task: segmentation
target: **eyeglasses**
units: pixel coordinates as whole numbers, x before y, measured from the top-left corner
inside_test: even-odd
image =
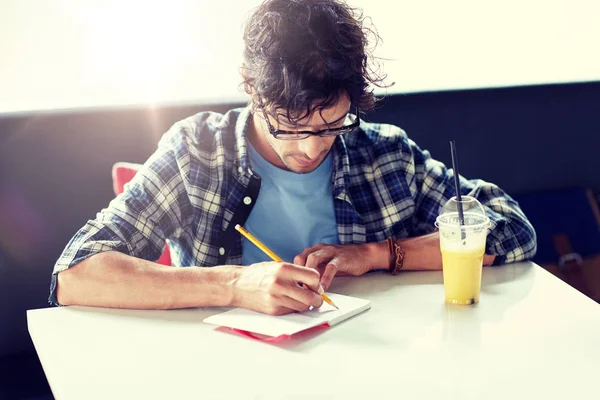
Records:
[[[354,115],[350,114],[346,117],[352,122],[348,125],[336,128],[326,129],[313,132],[314,131],[301,131],[283,130],[275,129],[270,122],[268,117],[264,109],[262,111],[263,115],[268,127],[270,134],[277,139],[284,140],[300,140],[305,139],[311,136],[326,137],[338,136],[349,132],[360,126],[360,121],[358,107],[356,107]]]

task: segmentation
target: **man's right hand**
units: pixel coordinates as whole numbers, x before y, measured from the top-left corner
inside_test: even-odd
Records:
[[[296,311],[302,312],[308,310],[310,306],[319,307],[324,303],[321,297],[323,290],[320,284],[320,275],[316,270],[288,263],[274,262],[263,262],[241,268],[234,282],[233,289],[234,305],[244,308],[272,315],[281,315]]]

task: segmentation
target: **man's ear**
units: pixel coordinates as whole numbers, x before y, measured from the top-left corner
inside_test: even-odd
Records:
[[[240,84],[242,85],[245,92],[249,95],[250,95],[250,100],[249,102],[250,110],[253,114],[254,112],[255,105],[254,96],[254,90],[253,88],[248,81],[245,65],[241,64],[243,65],[239,68],[240,75],[242,76],[243,82]]]
[[[244,91],[252,97],[254,96],[254,92],[253,88],[250,84],[247,77],[246,69],[245,65],[242,65],[239,70],[241,75],[243,79],[243,85]]]

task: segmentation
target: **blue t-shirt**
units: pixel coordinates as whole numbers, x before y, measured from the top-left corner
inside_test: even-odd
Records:
[[[248,141],[249,158],[253,169],[261,178],[261,188],[255,204],[244,227],[282,259],[289,262],[306,248],[320,243],[339,244],[336,220],[334,212],[333,187],[332,181],[333,163],[331,152],[314,171],[304,174],[299,174],[281,169],[271,164],[262,157]],[[242,244],[242,264],[247,265],[271,259],[253,244],[244,238]]]

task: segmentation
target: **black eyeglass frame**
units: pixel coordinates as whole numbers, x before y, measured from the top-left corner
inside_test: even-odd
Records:
[[[355,107],[355,112],[356,120],[349,125],[336,128],[325,129],[314,132],[312,131],[296,131],[275,129],[270,122],[267,114],[263,108],[262,111],[263,115],[270,133],[274,138],[281,140],[302,140],[311,136],[328,137],[338,136],[349,132],[359,127],[360,125],[360,120],[358,107]]]

